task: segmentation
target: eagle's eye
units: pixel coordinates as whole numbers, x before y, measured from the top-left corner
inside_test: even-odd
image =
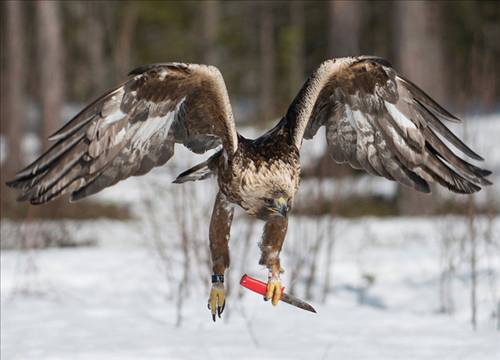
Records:
[[[270,198],[265,198],[263,199],[267,206],[273,206],[274,204],[274,199]]]

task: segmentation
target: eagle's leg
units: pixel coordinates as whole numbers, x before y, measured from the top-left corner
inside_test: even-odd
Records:
[[[209,234],[211,259],[213,272],[212,277],[212,285],[208,301],[208,307],[211,311],[213,322],[216,318],[216,314],[220,318],[225,306],[224,275],[225,270],[229,267],[229,251],[228,244],[230,236],[230,230],[233,217],[234,207],[228,202],[223,194],[219,192],[217,195],[211,219]]]
[[[273,216],[265,223],[262,241],[259,245],[261,250],[261,256],[259,264],[264,265],[269,269],[269,273],[265,300],[272,300],[272,304],[276,306],[282,295],[282,288],[280,278],[280,273],[283,271],[280,265],[280,260],[279,256],[287,230],[288,221],[286,217]]]

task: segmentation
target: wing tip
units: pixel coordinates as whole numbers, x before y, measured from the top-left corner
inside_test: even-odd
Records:
[[[490,176],[493,172],[491,170],[485,169],[480,169],[480,172],[479,172],[482,177],[486,177]]]
[[[471,158],[478,161],[484,161],[484,158],[480,155],[476,153],[476,152],[469,148],[468,147],[468,151],[466,153],[465,151],[463,152]]]
[[[59,131],[55,133],[48,137],[48,139],[50,142],[54,142],[60,140],[64,138],[65,133],[59,133]]]

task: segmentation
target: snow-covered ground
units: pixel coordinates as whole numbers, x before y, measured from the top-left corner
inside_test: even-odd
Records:
[[[326,241],[320,243],[315,280],[312,286],[311,302],[319,313],[313,314],[282,304],[274,308],[256,295],[238,288],[237,281],[244,272],[263,279],[267,272],[257,264],[259,254],[256,244],[260,224],[256,224],[249,245],[244,242],[249,227],[244,218],[238,217],[233,232],[229,298],[222,322],[212,323],[206,306],[209,272],[204,264],[205,256],[189,271],[182,308],[178,308],[178,289],[184,265],[178,249],[169,245],[170,239],[162,240],[172,258],[165,260],[145,236],[147,228],[134,222],[89,221],[85,224],[65,223],[70,231],[83,230],[78,236],[95,238],[100,246],[30,251],[3,251],[1,257],[1,359],[338,359],[497,359],[500,354],[500,336],[493,316],[500,286],[498,282],[500,258],[483,242],[479,250],[478,330],[474,332],[469,324],[469,280],[467,264],[457,260],[454,278],[450,285],[453,314],[448,316],[438,312],[440,306],[439,285],[442,256],[442,235],[465,232],[463,220],[454,217],[431,219],[420,218],[340,220],[296,218],[292,220],[283,258],[285,287],[290,288],[292,274],[303,258],[302,272],[296,279],[296,294],[303,297],[311,263],[310,258],[315,239],[323,234]],[[329,241],[334,241],[332,261],[328,269],[324,266]],[[327,270],[331,282],[325,302],[321,299]],[[500,217],[491,222],[493,234],[500,234]],[[1,235],[12,230],[15,224],[4,222]],[[477,226],[479,234],[489,221],[480,218]],[[199,261],[191,254],[191,262]],[[170,236],[171,227],[163,236]]]

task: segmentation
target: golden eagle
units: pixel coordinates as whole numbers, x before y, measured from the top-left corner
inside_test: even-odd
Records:
[[[287,215],[290,211],[299,185],[300,169],[300,151],[303,139],[312,139],[320,127],[325,126],[328,150],[335,161],[393,180],[422,192],[430,192],[429,183],[437,183],[457,193],[470,194],[491,183],[485,178],[492,172],[480,168],[458,157],[447,144],[474,160],[483,160],[447,128],[442,121],[459,121],[414,84],[394,70],[388,61],[377,57],[362,56],[326,60],[307,80],[283,117],[274,128],[256,139],[247,139],[237,133],[228,95],[223,78],[218,69],[212,66],[177,63],[154,64],[140,67],[132,71],[128,80],[96,100],[49,138],[56,143],[35,161],[20,172],[8,185],[21,190],[20,199],[39,205],[64,194],[71,194],[71,200],[77,200],[97,192],[130,176],[143,175],[155,167],[165,164],[174,154],[174,144],[178,142],[197,154],[221,146],[220,150],[208,159],[179,175],[175,183],[204,179],[212,175],[217,177],[219,191],[216,197],[209,230],[210,249],[213,269],[209,306],[213,319],[223,311],[225,305],[223,276],[230,263],[228,245],[234,205],[239,205],[249,214],[266,221],[260,247],[262,255],[259,262],[269,269],[266,298],[277,304],[281,294],[279,254],[287,231]]]

